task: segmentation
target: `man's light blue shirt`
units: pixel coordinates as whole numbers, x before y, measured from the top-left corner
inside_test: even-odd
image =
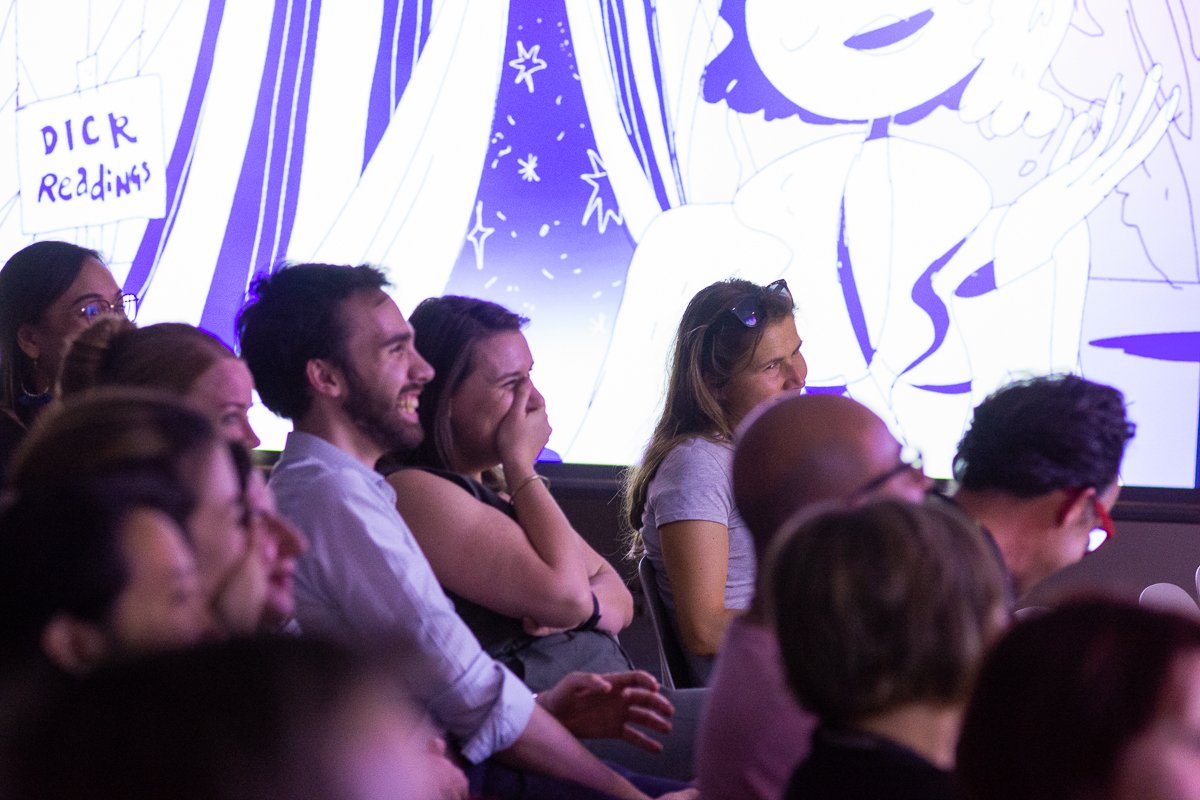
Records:
[[[306,633],[361,641],[389,637],[405,649],[402,680],[418,702],[426,704],[435,722],[455,738],[464,756],[475,764],[512,744],[525,728],[533,712],[533,696],[518,678],[486,654],[454,610],[406,523],[395,509],[396,492],[381,476],[323,438],[300,432],[292,432],[270,479],[281,513],[309,536],[310,551],[300,559],[296,576],[297,617]]]

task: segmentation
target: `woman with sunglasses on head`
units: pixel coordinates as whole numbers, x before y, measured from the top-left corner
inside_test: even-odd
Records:
[[[72,337],[106,314],[122,314],[131,319],[136,315],[137,297],[123,293],[96,251],[61,241],[39,241],[24,248],[12,256],[0,271],[0,467],[5,467],[35,416],[50,401],[60,364]]]
[[[677,330],[663,411],[639,465],[628,473],[625,490],[625,521],[633,531],[631,556],[645,556],[654,565],[660,594],[674,614],[680,637],[692,656],[693,682],[704,683],[729,621],[749,604],[754,585],[754,558],[751,538],[733,502],[730,476],[734,429],[752,408],[769,398],[804,386],[807,369],[793,315],[795,306],[785,281],[779,280],[765,287],[731,278],[700,290],[689,303]]]
[[[632,597],[617,572],[574,529],[533,467],[551,432],[543,398],[531,381],[533,358],[521,329],[528,320],[494,303],[467,297],[447,296],[423,300],[410,316],[419,351],[434,369],[434,377],[423,389],[418,413],[426,437],[414,451],[389,453],[377,466],[397,493],[397,508],[410,527],[443,587],[448,591],[458,612],[490,655],[508,666],[536,692],[549,688],[571,671],[608,672],[633,668],[614,636],[632,621]]]

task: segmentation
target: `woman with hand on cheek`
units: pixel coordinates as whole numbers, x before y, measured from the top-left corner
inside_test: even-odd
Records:
[[[397,492],[397,506],[462,617],[491,655],[506,664],[536,692],[551,687],[571,671],[608,672],[632,668],[615,635],[632,620],[632,598],[618,574],[573,528],[533,465],[551,435],[544,400],[529,378],[534,361],[521,329],[526,320],[495,304],[462,296],[423,300],[410,316],[419,349],[436,371],[422,393],[419,412],[426,438],[415,451],[390,454],[379,466]]]

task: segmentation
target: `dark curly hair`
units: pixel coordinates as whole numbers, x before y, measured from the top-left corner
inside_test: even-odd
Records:
[[[250,301],[239,312],[236,323],[240,350],[253,376],[262,402],[271,412],[295,421],[308,412],[312,400],[306,377],[306,365],[310,359],[330,359],[341,365],[348,363],[344,350],[347,334],[342,316],[342,303],[357,293],[382,291],[389,283],[382,271],[369,265],[351,266],[320,264],[283,264],[273,274],[257,278],[252,285]]]
[[[954,477],[964,489],[976,490],[1000,490],[1019,497],[1033,497],[1061,488],[1107,487],[1116,480],[1127,442],[1134,436],[1135,425],[1127,419],[1124,398],[1120,390],[1068,374],[1037,377],[1006,385],[985,399],[975,410],[970,426],[959,443],[953,466]]]

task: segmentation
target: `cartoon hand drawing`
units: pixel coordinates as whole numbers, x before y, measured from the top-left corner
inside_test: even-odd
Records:
[[[634,449],[647,428],[629,421],[651,418],[672,326],[692,292],[732,274],[764,283],[782,275],[794,289],[812,389],[846,392],[888,416],[901,434],[921,443],[937,474],[947,474],[957,433],[946,419],[966,419],[974,402],[1012,374],[1077,369],[1089,270],[1088,214],[1160,144],[1178,107],[1178,91],[1162,100],[1160,67],[1148,69],[1132,108],[1124,102],[1118,75],[1097,119],[1091,108],[1074,114],[1038,84],[1068,28],[1069,2],[905,1],[865,4],[805,4],[776,0],[724,0],[719,15],[730,30],[727,43],[704,68],[703,100],[729,106],[735,139],[780,130],[794,142],[763,164],[741,156],[746,170],[727,203],[689,203],[669,209],[650,221],[634,255],[608,355],[587,419],[568,455]],[[961,154],[998,147],[995,135],[1016,133],[1034,155],[1053,142],[1048,170],[1028,170],[1018,193],[1003,199],[985,168]],[[617,389],[616,375],[635,376]],[[978,140],[968,147],[955,143],[966,136]]]

